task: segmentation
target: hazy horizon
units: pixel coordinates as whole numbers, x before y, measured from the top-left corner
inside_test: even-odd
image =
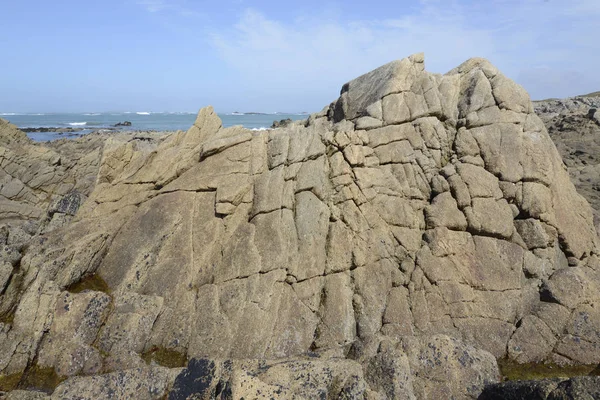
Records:
[[[185,0],[108,0],[99,4],[69,0],[57,3],[38,0],[2,4],[3,23],[0,27],[0,43],[5,59],[0,68],[0,113],[80,113],[132,111],[165,112],[194,112],[211,104],[217,112],[316,112],[336,99],[344,83],[385,63],[424,51],[427,71],[445,73],[471,57],[486,57],[506,75],[524,86],[534,100],[576,96],[600,90],[598,38],[600,31],[600,2],[596,0],[575,0],[567,4],[553,0],[490,0],[484,3],[475,0],[455,1],[430,0],[369,3],[308,0],[294,4],[262,0],[258,1],[228,0],[216,4]]]
[[[212,105],[209,104],[204,106],[199,107],[199,109],[194,111],[184,110],[168,110],[137,110],[133,111],[127,110],[92,110],[70,111],[66,112],[37,110],[35,111],[10,111],[0,110],[0,117],[4,116],[19,115],[43,115],[66,114],[84,115],[105,114],[123,115],[144,113],[159,114],[197,114],[201,108]],[[277,115],[300,114],[310,114],[310,111],[266,111],[244,110],[223,111],[214,110],[218,114],[230,114],[234,113],[251,114]]]

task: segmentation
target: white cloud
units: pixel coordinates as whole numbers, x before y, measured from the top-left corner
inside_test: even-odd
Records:
[[[516,79],[529,90],[534,98],[541,97],[574,95],[572,85],[556,85],[561,76],[577,76],[578,87],[589,86],[589,91],[597,90],[600,85],[595,70],[600,61],[597,45],[600,27],[592,17],[600,17],[600,2],[596,0],[575,0],[566,5],[552,0],[493,0],[467,5],[458,1],[421,0],[418,11],[395,18],[340,20],[320,19],[285,22],[268,18],[265,14],[251,9],[246,10],[236,24],[213,32],[211,43],[225,62],[245,79],[246,90],[262,90],[267,94],[275,95],[283,90],[295,96],[301,91],[312,93],[322,101],[327,95],[331,101],[344,82],[394,59],[402,58],[414,53],[425,51],[427,70],[444,73],[471,57],[484,57],[489,59],[511,78]],[[536,68],[543,64],[549,76],[555,77],[546,81],[534,79]],[[565,18],[579,22],[571,26]],[[577,60],[574,66],[569,60]]]
[[[137,0],[137,4],[142,6],[149,12],[153,13],[161,11],[170,7],[169,6],[164,0]]]
[[[136,3],[144,8],[147,12],[154,13],[173,13],[180,16],[187,17],[202,17],[205,15],[189,7],[186,0],[136,0]]]

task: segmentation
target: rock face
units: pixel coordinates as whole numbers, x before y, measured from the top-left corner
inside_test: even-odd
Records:
[[[550,100],[534,102],[536,112],[544,122],[553,141],[567,166],[570,176],[578,191],[583,195],[593,208],[596,227],[600,226],[600,100],[600,93],[595,93],[591,95],[559,100]]]
[[[57,213],[73,216],[78,209],[74,207],[73,198],[80,197],[77,206],[94,190],[101,163],[104,169],[110,168],[110,164],[102,160],[105,147],[109,149],[114,146],[119,146],[124,142],[132,141],[131,145],[142,152],[147,147],[157,143],[157,138],[151,136],[146,140],[132,139],[123,134],[107,135],[92,134],[73,140],[59,140],[43,144],[33,142],[21,131],[6,121],[0,118],[0,224],[11,223],[18,226],[27,221],[37,226],[49,222],[43,220]],[[69,210],[62,210],[66,201],[70,201]]]
[[[60,154],[47,147],[39,146],[31,142],[24,133],[0,118],[0,182],[0,221],[21,220],[36,220],[42,217],[50,203],[72,191],[78,189],[76,180],[69,176],[68,168],[63,165],[63,159]]]
[[[104,135],[91,134],[76,140],[59,140],[45,144],[35,143],[13,125],[0,118],[0,316],[10,314],[17,296],[23,271],[19,266],[21,259],[33,236],[49,232],[66,225],[71,221],[81,205],[94,188],[99,172],[111,168],[110,163],[103,159],[103,154],[116,145],[120,147],[125,142],[142,152],[158,141],[154,138],[143,140],[138,145],[136,138],[127,140],[125,136],[108,137]]]
[[[160,377],[161,387],[147,398],[187,398],[195,392],[200,398],[251,398],[265,393],[286,398],[477,398],[485,386],[499,379],[495,358],[508,358],[517,362],[600,363],[600,265],[591,208],[575,190],[559,155],[525,91],[483,59],[471,59],[445,75],[426,73],[422,54],[385,65],[344,85],[339,99],[304,122],[269,131],[250,131],[238,127],[224,128],[211,107],[202,109],[190,130],[169,136],[152,151],[137,151],[129,142],[104,149],[94,189],[69,225],[31,241],[21,261],[9,275],[7,290],[16,295],[1,297],[5,321],[0,327],[0,370],[6,381],[47,369],[65,380],[53,393],[84,392],[81,398],[99,398],[101,385],[128,393],[129,378],[115,379],[101,373],[146,376],[163,367],[184,367],[182,360],[193,360],[176,378]]]

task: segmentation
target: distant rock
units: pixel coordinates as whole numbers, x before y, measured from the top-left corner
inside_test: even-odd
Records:
[[[113,125],[113,127],[127,127],[132,126],[132,123],[129,121],[124,121],[122,122],[118,122],[118,123]]]
[[[596,226],[600,229],[600,111],[600,97],[593,94],[571,98],[534,102],[536,114],[542,119],[564,162],[568,168],[570,176],[577,189],[593,207]]]
[[[272,125],[271,126],[272,129],[285,127],[289,125],[293,122],[290,118],[286,118],[278,121],[273,121]]]
[[[562,99],[556,99],[542,100],[533,102],[535,110],[542,120],[547,121],[555,117],[559,114],[565,115],[574,114],[587,113],[590,108],[600,108],[600,95],[595,95],[593,93],[588,95]]]
[[[79,132],[83,130],[83,128],[61,127],[36,127],[34,128],[21,128],[19,129],[23,132],[30,133],[42,133],[53,132],[61,134],[64,133],[70,133]]]
[[[582,97],[600,97],[600,91],[594,91],[596,92],[592,92],[585,95],[579,96]]]

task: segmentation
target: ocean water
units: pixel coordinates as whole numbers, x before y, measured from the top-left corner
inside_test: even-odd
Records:
[[[36,128],[41,127],[64,128],[70,127],[75,128],[83,128],[83,130],[75,133],[35,132],[28,133],[29,137],[37,141],[44,141],[86,134],[98,129],[108,128],[120,122],[128,121],[133,124],[129,127],[119,127],[120,130],[145,131],[149,130],[160,131],[187,130],[193,123],[198,113],[184,112],[141,112],[72,113],[0,113],[0,117],[9,121],[20,128]],[[288,119],[297,120],[309,118],[307,113],[292,114],[280,113],[267,114],[245,113],[219,114],[225,127],[237,125],[241,125],[249,129],[268,129],[275,120]]]

